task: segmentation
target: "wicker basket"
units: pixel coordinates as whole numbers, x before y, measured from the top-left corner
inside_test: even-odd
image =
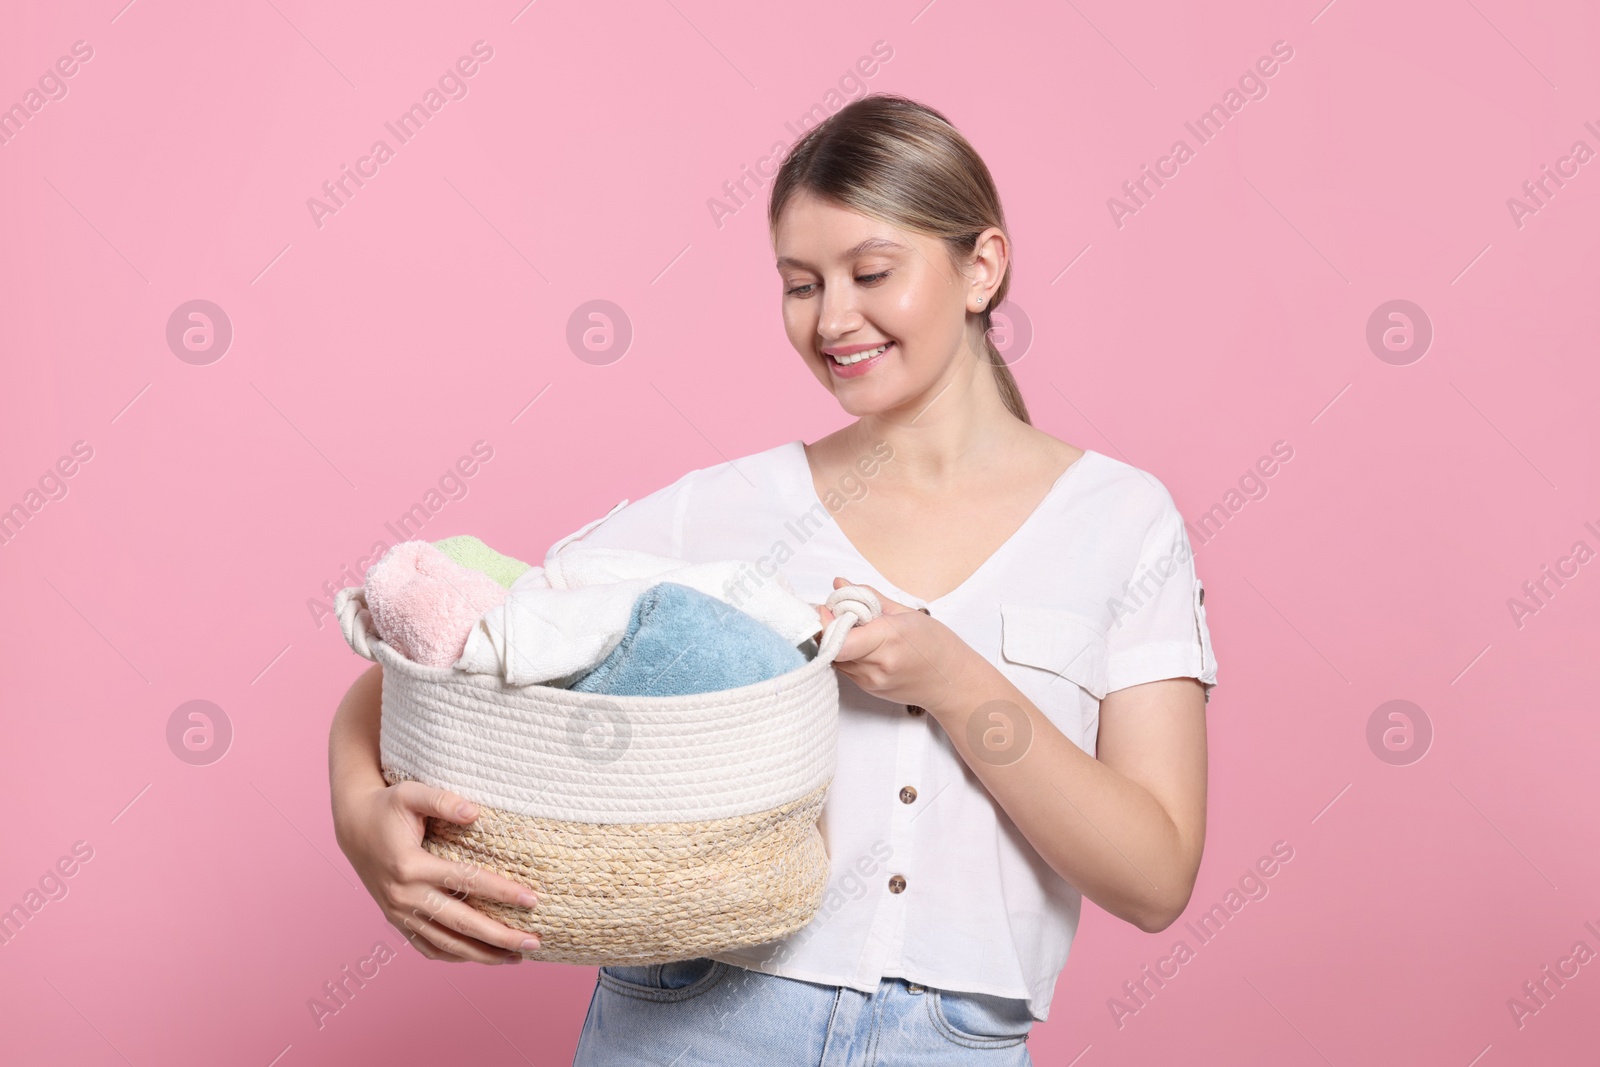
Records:
[[[834,591],[826,603],[836,616],[825,628],[814,656],[801,667],[770,680],[719,692],[673,697],[605,696],[540,685],[510,686],[497,676],[417,665],[375,635],[360,587],[342,590],[335,604],[346,639],[356,652],[383,665],[381,764],[387,782],[413,779],[463,795],[480,806],[480,816],[468,826],[430,817],[423,846],[436,855],[490,869],[536,891],[540,902],[530,910],[469,895],[470,904],[506,925],[537,934],[542,947],[525,958],[588,965],[642,965],[675,961],[784,938],[806,924],[819,908],[830,868],[817,821],[835,770],[838,684],[831,666],[851,627],[877,617],[881,608],[870,590],[849,586]]]

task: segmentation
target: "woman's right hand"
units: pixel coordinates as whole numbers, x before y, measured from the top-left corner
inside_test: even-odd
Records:
[[[468,894],[522,907],[536,906],[536,894],[509,879],[471,864],[445,860],[421,847],[428,815],[466,825],[478,816],[476,807],[455,794],[414,781],[405,781],[378,789],[366,789],[336,805],[335,830],[341,848],[386,917],[425,957],[453,962],[473,961],[492,964],[522,962],[521,950],[532,951],[539,947],[537,936],[510,928],[472,907],[461,898]]]
[[[515,930],[489,917],[464,901],[466,894],[528,908],[537,904],[536,894],[503,876],[469,864],[444,860],[422,847],[429,816],[467,825],[478,816],[475,807],[458,795],[411,780],[387,785],[379,765],[382,669],[375,665],[353,683],[339,706],[330,729],[329,764],[333,822],[337,843],[386,917],[424,957],[452,962],[511,963],[523,960],[519,952],[538,949],[538,936]]]

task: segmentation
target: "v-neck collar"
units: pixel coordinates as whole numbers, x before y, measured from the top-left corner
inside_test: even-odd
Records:
[[[803,440],[795,439],[789,444],[800,481],[799,492],[808,509],[813,503],[821,506],[829,526],[845,547],[875,580],[871,584],[893,595],[894,599],[913,607],[932,606],[949,600],[962,593],[978,579],[986,569],[1028,530],[1039,516],[1073,478],[1074,474],[1091,455],[1099,454],[1088,448],[1057,479],[1035,507],[1015,530],[956,587],[936,598],[925,599],[909,593],[890,582],[850,539],[816,491]]]

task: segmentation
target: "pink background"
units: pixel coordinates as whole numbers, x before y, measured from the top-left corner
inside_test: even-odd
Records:
[[[1035,331],[1015,370],[1039,427],[1154,472],[1195,521],[1281,440],[1294,454],[1197,554],[1221,678],[1210,707],[1212,776],[1208,849],[1188,915],[1149,936],[1087,904],[1074,953],[1030,1045],[1036,1063],[1569,1064],[1596,1058],[1600,963],[1589,963],[1519,1028],[1506,1002],[1581,940],[1600,952],[1595,773],[1599,562],[1589,561],[1519,628],[1506,602],[1581,541],[1600,551],[1595,405],[1600,161],[1591,161],[1519,228],[1506,203],[1580,139],[1600,150],[1600,18],[1583,3],[1167,5],[824,2],[798,8],[710,2],[391,4],[101,2],[7,15],[0,37],[0,106],[18,101],[80,39],[94,54],[1,149],[0,508],[17,504],[80,439],[94,454],[1,550],[8,820],[0,908],[17,904],[78,840],[94,855],[0,952],[0,1059],[18,1064],[568,1063],[595,980],[593,968],[442,966],[404,948],[335,846],[326,789],[326,733],[336,699],[365,665],[307,605],[480,439],[494,456],[422,531],[429,540],[467,531],[526,558],[577,526],[694,468],[831,431],[846,420],[783,337],[763,197],[716,224],[707,205],[881,40],[894,52],[863,84],[935,105],[972,139],[999,182],[1016,248],[1012,297]],[[1107,1004],[1279,840],[1295,850],[1269,886],[1120,1028]],[[1119,229],[1106,206],[1197,117],[1280,39],[1294,49],[1267,87]],[[466,87],[320,228],[305,205],[479,39],[494,49]],[[606,366],[578,360],[565,340],[568,316],[594,298],[619,304],[635,329],[627,355]],[[199,698],[222,707],[234,733],[224,759],[199,767],[176,759],[165,732],[174,708]],[[1419,304],[1435,329],[1431,349],[1405,366],[1379,360],[1365,339],[1369,315],[1394,298]],[[168,316],[194,298],[219,304],[235,333],[221,360],[194,366],[167,347]],[[1393,766],[1368,747],[1367,719],[1394,698],[1420,705],[1434,729],[1425,759]],[[306,1002],[381,939],[399,954],[320,1030]]]

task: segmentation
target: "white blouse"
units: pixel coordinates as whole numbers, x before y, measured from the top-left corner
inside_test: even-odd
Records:
[[[800,596],[817,605],[827,600],[835,574],[930,612],[1004,673],[1064,734],[1091,756],[1096,752],[1100,700],[1110,691],[1168,677],[1197,677],[1209,693],[1217,675],[1198,578],[1182,517],[1165,487],[1139,468],[1090,450],[1064,472],[1025,523],[956,590],[928,602],[898,589],[859,554],[832,516],[869,488],[886,444],[824,498],[818,497],[801,440],[688,473],[672,484],[621,508],[581,535],[588,544],[632,549],[696,561],[750,559],[758,576],[780,571]],[[819,822],[832,864],[826,896],[814,920],[788,939],[714,955],[717,960],[754,970],[873,993],[889,975],[937,988],[1025,999],[1034,1018],[1044,1020],[1078,925],[1082,896],[1048,866],[970,771],[932,715],[870,695],[841,673],[838,767]]]

